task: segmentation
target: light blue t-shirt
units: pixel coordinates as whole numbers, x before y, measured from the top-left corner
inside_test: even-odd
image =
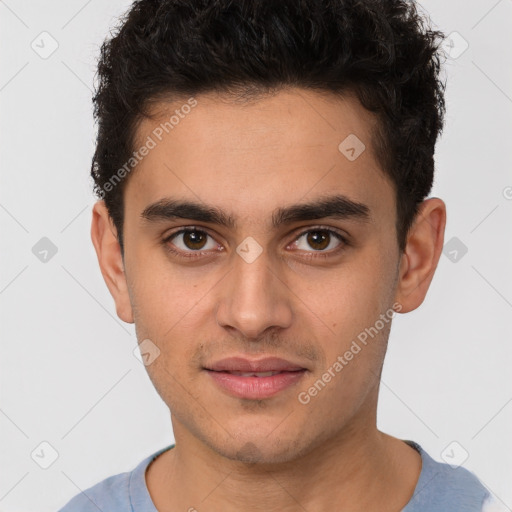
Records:
[[[489,493],[486,489],[472,473],[461,467],[454,468],[450,465],[434,461],[416,442],[405,441],[420,453],[422,460],[422,469],[412,497],[402,512],[482,512],[490,497]],[[59,512],[137,512],[157,512],[146,485],[145,472],[151,461],[175,445],[170,445],[144,459],[131,471],[112,476],[98,483],[71,499]]]

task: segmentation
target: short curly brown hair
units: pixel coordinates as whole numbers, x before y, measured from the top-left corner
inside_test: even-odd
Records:
[[[407,235],[421,203],[429,193],[433,184],[435,143],[443,128],[445,84],[440,80],[442,32],[432,29],[411,0],[138,0],[122,18],[114,34],[103,43],[98,65],[97,86],[93,100],[95,120],[98,124],[97,142],[91,169],[96,194],[104,200],[118,233],[118,239],[123,252],[123,191],[126,179],[113,183],[112,176],[125,177],[127,172],[119,173],[133,155],[136,129],[139,121],[147,114],[149,104],[161,98],[171,99],[186,98],[204,92],[243,92],[246,97],[290,86],[335,93],[354,92],[364,107],[375,114],[378,121],[372,142],[382,168],[395,185],[397,217],[396,229],[398,246],[403,252]]]

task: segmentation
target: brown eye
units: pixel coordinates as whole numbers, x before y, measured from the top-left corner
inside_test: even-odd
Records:
[[[347,245],[345,238],[340,234],[330,229],[315,229],[304,232],[295,240],[294,245],[296,249],[311,253],[317,252],[326,253],[336,252],[334,251],[343,245]]]
[[[169,244],[175,247],[180,251],[184,253],[189,253],[198,251],[216,249],[217,245],[214,239],[204,231],[195,229],[183,229],[169,236],[165,241],[166,244]]]

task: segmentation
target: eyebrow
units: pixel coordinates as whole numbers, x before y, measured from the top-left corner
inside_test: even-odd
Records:
[[[342,220],[353,220],[361,222],[367,222],[371,221],[370,209],[367,205],[352,200],[343,195],[335,195],[322,198],[312,202],[296,204],[277,208],[272,215],[272,226],[276,228],[297,222],[330,218]],[[144,208],[141,216],[145,221],[154,222],[173,220],[180,218],[214,224],[233,229],[237,227],[235,218],[217,207],[206,205],[192,201],[169,198],[164,198]]]

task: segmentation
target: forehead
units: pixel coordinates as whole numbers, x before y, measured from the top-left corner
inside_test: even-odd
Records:
[[[260,97],[255,101],[241,102],[225,95],[209,93],[169,103],[161,102],[153,106],[151,118],[143,119],[136,131],[136,148],[148,143],[152,147],[137,165],[127,184],[125,202],[141,210],[167,196],[188,198],[235,213],[234,217],[246,215],[251,221],[257,221],[259,215],[267,216],[279,206],[300,201],[309,202],[317,196],[338,193],[385,213],[394,210],[393,186],[380,168],[373,151],[372,133],[376,120],[351,94],[341,97],[299,89],[294,89]]]

